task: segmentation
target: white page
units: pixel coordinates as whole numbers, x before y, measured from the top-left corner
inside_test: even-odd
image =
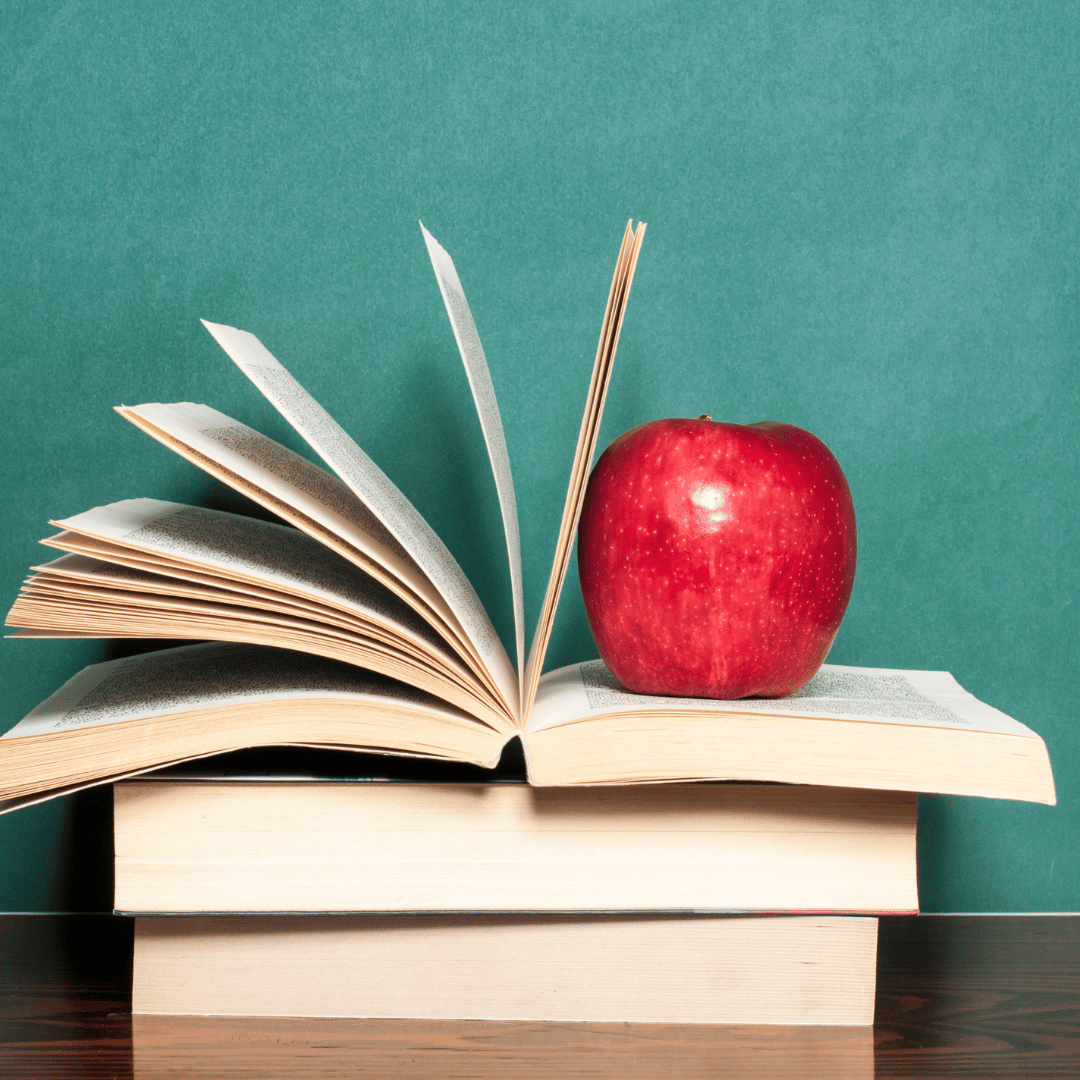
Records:
[[[394,633],[426,650],[435,649],[454,669],[460,666],[447,653],[445,642],[420,616],[382,585],[306,534],[279,524],[209,509],[151,499],[131,499],[103,506],[53,523],[57,526],[134,549],[196,564],[211,572],[219,571],[292,594],[297,592],[353,613],[363,620],[391,627]]]
[[[527,730],[541,730],[602,714],[644,712],[755,714],[812,717],[820,716],[844,720],[981,731],[1039,738],[1034,731],[965,691],[949,673],[823,665],[806,686],[788,697],[776,699],[753,698],[733,700],[651,696],[633,693],[622,687],[599,659],[561,668],[542,677]]]
[[[270,402],[405,549],[450,608],[480,656],[514,715],[518,715],[519,679],[504,648],[473,587],[445,545],[397,487],[251,333],[203,320],[205,326],[227,353]]]
[[[524,669],[524,610],[519,520],[509,459],[501,417],[483,348],[452,258],[420,223],[422,231],[473,395],[494,476],[507,545],[513,601],[517,668],[520,677]]]
[[[213,474],[215,464],[223,471],[222,478],[242,490],[253,489],[264,492],[276,503],[275,510],[288,517],[287,508],[295,509],[304,519],[294,522],[303,529],[312,523],[330,539],[337,538],[388,572],[386,583],[401,582],[405,587],[405,600],[415,596],[444,623],[450,644],[469,641],[450,607],[395,538],[339,478],[260,433],[204,405],[181,403],[168,405],[156,403],[118,409],[126,418]],[[508,715],[516,715],[516,679],[502,645],[498,647],[515,690],[515,695],[504,695]],[[480,661],[478,673],[498,692],[499,688]],[[469,650],[463,645],[456,650],[477,671],[479,662],[470,659]]]
[[[184,446],[302,513],[390,572],[423,597],[434,592],[416,564],[376,516],[354,498],[342,481],[307,459],[227,415],[205,405],[184,402],[171,404],[151,403],[116,410],[138,425],[140,420]]]
[[[317,657],[244,644],[212,643],[178,647],[93,665],[79,672],[0,738],[7,739],[101,726],[131,720],[275,699],[332,698],[361,704],[365,701],[392,702],[477,725],[481,722],[428,694],[411,687],[347,665]]]

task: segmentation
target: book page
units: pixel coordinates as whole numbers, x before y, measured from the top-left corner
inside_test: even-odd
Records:
[[[207,406],[190,403],[152,404],[117,409],[137,426],[201,468],[270,509],[377,578],[431,622],[485,684],[502,700],[507,714],[516,717],[517,681],[509,660],[486,616],[487,630],[478,641],[468,635],[454,611],[398,541],[339,478],[260,433]]]
[[[477,725],[481,723],[434,697],[398,682],[329,659],[253,645],[210,643],[173,648],[85,667],[5,734],[1,740],[114,724],[123,721],[275,699],[332,698],[355,701],[359,707],[365,700],[396,701],[413,708]]]
[[[0,799],[0,816],[28,807],[63,797],[101,785],[103,779],[94,779],[56,787],[26,795]],[[162,763],[109,775],[105,780],[110,783],[123,780],[141,778],[152,772],[165,766],[182,764],[191,761],[216,757],[218,753],[214,752],[209,754],[183,759],[179,761]]]
[[[964,729],[1038,738],[1037,734],[1020,722],[982,702],[963,689],[949,673],[823,665],[806,686],[788,697],[777,699],[754,698],[733,700],[649,696],[633,693],[623,688],[600,659],[561,668],[542,677],[528,730],[537,731],[613,713],[699,713],[820,718],[876,723]]]
[[[446,546],[398,488],[297,381],[251,333],[203,320],[205,326],[235,363],[351,491],[373,513],[409,555],[449,607],[481,657],[514,714],[518,715],[519,680],[502,644],[473,587]]]
[[[641,221],[635,231],[631,229],[632,221],[626,227],[606,307],[586,405],[581,425],[549,581],[527,661],[523,697],[526,724],[539,681],[556,609],[563,584],[578,523],[586,484],[591,467],[620,331],[646,224]]]
[[[100,507],[52,523],[61,528],[183,564],[244,581],[260,583],[279,591],[311,598],[392,629],[394,634],[445,654],[445,641],[399,597],[318,541],[293,528],[240,515],[153,499],[130,499]],[[228,585],[198,573],[193,578],[205,584]],[[145,568],[161,573],[171,569],[144,563]],[[65,547],[58,537],[50,545]]]
[[[420,223],[423,234],[472,392],[494,476],[507,545],[513,601],[517,668],[520,677],[524,670],[524,607],[518,512],[504,430],[484,351],[452,258]]]
[[[340,661],[408,683],[466,711],[500,732],[516,730],[516,723],[469,670],[414,638],[400,633],[386,623],[349,615],[340,609],[270,590],[202,584],[69,554],[39,569],[25,584],[6,621],[21,628],[13,637],[128,637],[242,642],[298,651]]]

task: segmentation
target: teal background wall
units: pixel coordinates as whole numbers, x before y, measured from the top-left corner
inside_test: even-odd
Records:
[[[202,400],[294,446],[298,444],[197,322],[201,316],[254,331],[402,487],[450,544],[508,636],[509,591],[495,500],[464,378],[416,221],[420,217],[454,256],[473,308],[500,399],[521,506],[529,628],[542,595],[604,302],[621,230],[629,216],[649,222],[600,442],[661,414],[785,420],[815,431],[837,454],[853,489],[860,530],[858,583],[831,658],[840,663],[951,670],[969,690],[1035,728],[1047,739],[1060,792],[1057,808],[938,797],[922,799],[919,870],[925,911],[1080,911],[1080,742],[1076,701],[1080,392],[1080,8],[1074,3],[679,2],[375,3],[0,1],[0,430],[4,500],[0,584],[11,602],[51,519],[135,495],[243,508],[232,497],[113,414],[116,403]],[[0,818],[0,910],[110,908],[108,798],[98,790]],[[105,642],[0,642],[0,721],[6,729],[80,667],[105,656]],[[574,580],[568,582],[548,666],[595,655]]]

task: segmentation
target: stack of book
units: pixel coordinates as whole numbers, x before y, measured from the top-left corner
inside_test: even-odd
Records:
[[[137,914],[133,1006],[140,1012],[713,1022],[866,1024],[872,1019],[877,913],[916,911],[916,791],[1054,801],[1047,749],[1035,733],[967,694],[948,674],[824,666],[800,692],[782,700],[715,701],[631,695],[595,660],[540,675],[597,438],[602,406],[644,227],[627,228],[613,278],[549,581],[531,648],[526,655],[518,521],[503,430],[479,338],[451,259],[425,230],[425,240],[475,398],[505,525],[514,611],[515,664],[452,555],[404,496],[252,334],[210,323],[206,327],[331,471],[202,404],[150,404],[118,410],[148,434],[279,517],[279,523],[144,498],[116,503],[52,523],[62,530],[43,542],[66,553],[35,571],[7,617],[21,637],[161,637],[201,642],[98,664],[79,673],[0,739],[0,812],[99,783],[115,783],[116,909]],[[259,746],[293,747],[271,766],[190,763]],[[496,776],[408,773],[407,761],[452,763]]]
[[[734,783],[538,789],[522,782],[289,775],[264,757],[247,776],[238,760],[125,781],[114,786],[115,907],[136,918],[133,1009],[138,1013],[837,1024],[872,1022],[877,922],[872,913],[916,911],[915,795],[814,786]]]

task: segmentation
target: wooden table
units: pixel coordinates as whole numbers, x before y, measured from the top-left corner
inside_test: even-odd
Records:
[[[766,1077],[839,1080],[901,1077],[1080,1078],[1080,916],[932,916],[882,919],[876,1024],[873,1029],[645,1026],[598,1024],[453,1023],[131,1017],[130,1011],[131,922],[105,915],[45,916],[0,915],[0,1077],[18,1077],[219,1078],[332,1077],[469,1078],[609,1077],[630,1080],[723,1077]]]

